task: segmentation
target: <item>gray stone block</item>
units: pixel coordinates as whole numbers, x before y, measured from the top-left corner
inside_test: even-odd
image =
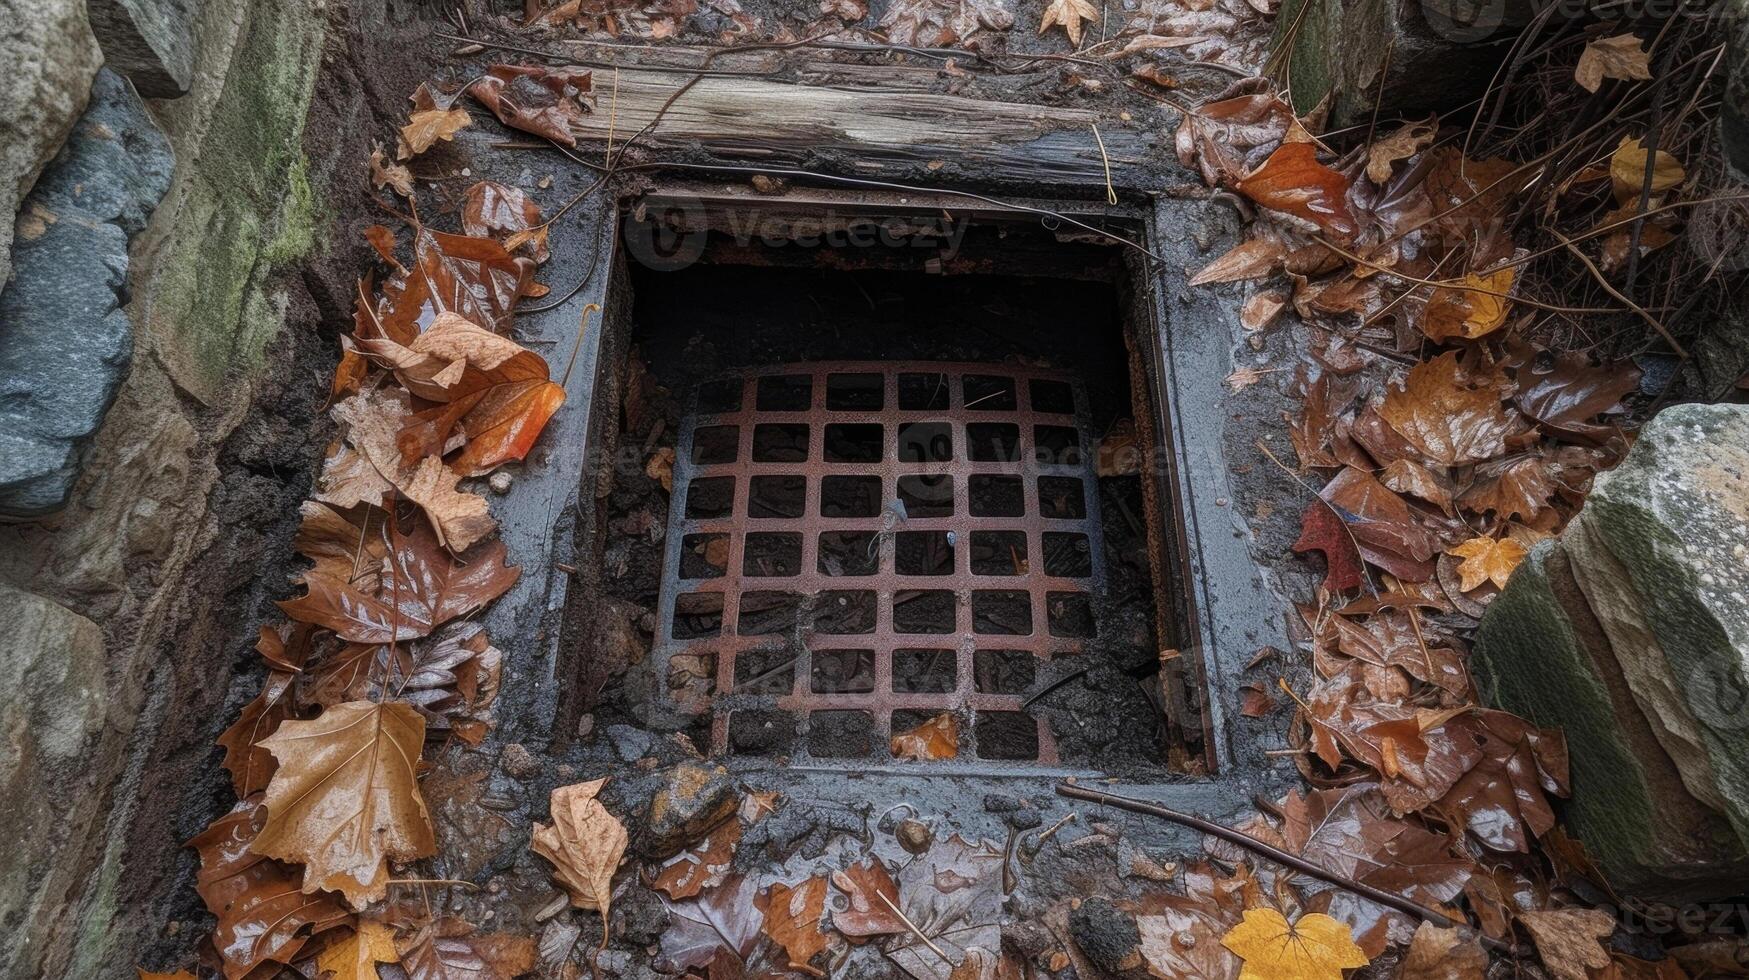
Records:
[[[200,0],[87,0],[92,30],[103,50],[105,66],[128,77],[143,96],[171,99],[187,92],[192,81],[195,50],[195,27]]]
[[[98,427],[125,375],[132,351],[132,328],[125,310],[128,239],[139,231],[169,184],[173,163],[168,144],[124,79],[106,70],[98,74],[87,111],[27,199],[14,254],[15,277],[0,294],[0,438],[12,451],[0,454],[0,516],[33,518],[63,506],[77,474],[78,450]]]

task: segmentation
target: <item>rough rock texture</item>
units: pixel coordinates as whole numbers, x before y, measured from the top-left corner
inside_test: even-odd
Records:
[[[723,766],[684,762],[672,767],[662,786],[653,797],[639,831],[636,846],[640,852],[653,858],[665,857],[677,851],[733,812],[738,800],[734,782]]]
[[[13,231],[11,218],[45,164],[52,158],[85,105],[90,84],[102,58],[88,23],[84,0],[31,0],[21,3],[6,2],[0,34],[0,108],[0,217],[0,290],[4,290],[10,271],[10,253]]]
[[[168,143],[122,77],[103,69],[94,80],[89,108],[23,204],[13,256],[14,279],[0,296],[0,516],[31,517],[57,510],[64,504],[76,476],[80,448],[102,422],[134,352],[131,323],[124,309],[129,239],[143,229],[149,215],[169,185],[173,161]]]
[[[1288,64],[1295,110],[1307,114],[1329,95],[1331,127],[1366,123],[1377,103],[1380,116],[1423,113],[1481,95],[1518,30],[1528,19],[1529,5],[1518,0],[1480,5],[1480,16],[1472,16],[1474,5],[1460,0],[1284,0],[1277,18],[1274,46],[1279,49],[1291,35],[1293,43]]]
[[[1574,794],[1566,813],[1572,827],[1622,889],[1650,896],[1689,900],[1734,893],[1749,872],[1749,604],[1749,407],[1687,405],[1669,408],[1647,425],[1621,467],[1600,477],[1581,513],[1559,540],[1538,546],[1489,610],[1478,635],[1474,663],[1493,699],[1544,724],[1565,727],[1572,755]]]
[[[170,99],[188,92],[194,70],[195,22],[201,0],[87,0],[91,27],[102,48],[105,66],[128,77],[144,96]]]

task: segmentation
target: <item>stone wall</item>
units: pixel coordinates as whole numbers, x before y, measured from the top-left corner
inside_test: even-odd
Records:
[[[65,432],[70,461],[61,491],[9,509],[32,520],[0,524],[0,617],[13,626],[0,639],[0,718],[10,751],[0,763],[0,824],[13,833],[0,868],[0,977],[131,976],[140,945],[162,937],[167,915],[129,897],[178,891],[156,877],[180,868],[181,821],[149,801],[166,759],[185,754],[204,767],[228,682],[246,638],[224,616],[226,609],[247,608],[266,548],[248,549],[284,503],[272,495],[289,480],[293,504],[307,486],[307,473],[272,474],[276,448],[316,459],[310,425],[295,434],[266,432],[257,393],[286,383],[266,368],[269,343],[316,346],[312,310],[294,269],[321,237],[326,215],[316,206],[335,163],[307,156],[303,136],[328,27],[315,3],[160,0],[49,0],[20,6],[0,44],[9,64],[0,148],[0,205],[10,213],[28,196],[0,298],[0,362],[8,409],[88,365],[105,385],[87,431]],[[100,239],[59,245],[61,261],[32,258],[31,250],[77,230]],[[66,324],[88,320],[105,327],[109,350],[67,334]],[[0,442],[25,430],[0,410]],[[7,357],[28,358],[43,384],[32,383]],[[93,183],[114,185],[133,194],[93,199]],[[108,69],[92,83],[100,55],[89,25],[97,25]],[[20,354],[22,336],[60,340]],[[191,683],[212,689],[202,699],[186,696]],[[37,115],[12,113],[14,98]],[[28,331],[32,319],[57,329]]]

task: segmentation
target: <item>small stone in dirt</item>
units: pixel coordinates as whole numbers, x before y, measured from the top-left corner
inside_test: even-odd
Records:
[[[637,849],[648,858],[659,859],[668,857],[699,838],[712,827],[732,814],[738,804],[738,795],[728,771],[721,766],[683,762],[669,769],[662,785],[651,801],[638,836]]]
[[[605,735],[611,742],[618,757],[625,762],[631,762],[648,754],[654,739],[649,732],[627,725],[610,725],[605,730]]]
[[[1042,822],[1042,816],[1037,810],[1027,807],[1003,815],[1003,820],[1016,830],[1024,831],[1034,829],[1040,826]]]
[[[928,850],[932,844],[933,836],[929,827],[921,821],[914,819],[907,819],[900,822],[895,829],[895,836],[905,850],[913,854],[920,854]]]
[[[540,760],[525,746],[519,743],[510,743],[503,749],[499,761],[505,773],[518,780],[526,780],[539,774],[543,768]]]
[[[667,914],[661,901],[653,891],[645,888],[631,888],[615,898],[612,908],[615,921],[613,932],[622,940],[636,946],[651,946],[660,939],[667,926]],[[607,976],[623,976],[627,974],[618,972],[607,972]]]
[[[1076,944],[1093,964],[1112,974],[1123,973],[1139,964],[1138,954],[1140,937],[1134,920],[1103,898],[1093,897],[1070,913],[1070,932]]]
[[[490,487],[493,492],[501,495],[507,493],[511,488],[514,481],[512,474],[504,470],[499,470],[492,473],[488,481]]]
[[[985,811],[993,813],[1012,813],[1022,808],[1022,802],[1014,797],[1003,794],[988,794],[984,797],[983,804]]]

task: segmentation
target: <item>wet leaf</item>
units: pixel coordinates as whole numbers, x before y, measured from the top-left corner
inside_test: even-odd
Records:
[[[412,263],[404,267],[395,262],[396,272],[383,286],[381,299],[367,317],[355,317],[355,339],[361,343],[381,336],[407,346],[443,312],[455,313],[467,321],[506,335],[512,331],[512,309],[520,297],[538,294],[543,288],[533,282],[534,258],[512,255],[499,241],[489,238],[447,234],[416,226],[412,238]]]
[[[1492,333],[1505,323],[1510,307],[1509,295],[1515,279],[1515,269],[1511,266],[1505,266],[1491,273],[1466,275],[1460,281],[1461,288],[1443,286],[1434,288],[1427,301],[1422,321],[1422,330],[1432,341],[1443,342],[1453,339],[1474,340]]]
[[[233,789],[239,798],[245,798],[267,787],[276,767],[273,755],[260,745],[291,715],[290,691],[309,649],[309,627],[299,626],[278,629],[262,626],[256,647],[271,668],[261,691],[241,711],[237,720],[218,737],[217,742],[226,752],[221,764],[232,774]]]
[[[426,720],[428,737],[450,731],[472,744],[492,726],[489,708],[496,698],[503,654],[491,644],[485,631],[473,623],[460,622],[441,627],[434,635],[402,646],[351,644],[309,669],[299,689],[299,703],[326,707],[347,701],[392,699],[411,704]]]
[[[476,934],[471,926],[460,920],[446,917],[424,926],[398,943],[402,966],[410,980],[512,980],[533,970],[537,952],[534,940],[502,933]]]
[[[1003,0],[898,0],[888,7],[879,24],[891,43],[903,45],[930,46],[943,46],[962,43],[981,30],[1005,31],[1013,26],[1013,14]]]
[[[871,856],[863,862],[833,873],[832,882],[846,897],[848,905],[844,910],[833,912],[832,926],[854,942],[874,936],[894,934],[906,931],[906,927],[893,910],[898,907],[898,887],[879,858]]]
[[[351,922],[352,918],[337,895],[319,891],[309,895],[300,890],[301,870],[296,866],[266,857],[251,848],[265,814],[259,811],[261,800],[258,794],[240,802],[187,844],[199,853],[200,863],[195,889],[217,922],[212,938],[227,979],[239,980],[264,963],[291,963],[310,936]]]
[[[714,888],[724,880],[730,870],[734,853],[743,833],[739,819],[729,819],[720,824],[700,841],[664,861],[654,874],[651,886],[676,900],[692,898],[705,889]]]
[[[1474,938],[1468,938],[1458,929],[1440,929],[1424,921],[1417,929],[1401,964],[1397,980],[1484,980],[1488,963],[1487,953]]]
[[[1435,147],[1426,151],[1427,170],[1423,185],[1435,219],[1431,226],[1445,242],[1457,245],[1493,238],[1501,224],[1505,209],[1525,178],[1515,173],[1516,165],[1505,159],[1468,160],[1454,147]]]
[[[1321,587],[1335,595],[1363,585],[1364,575],[1357,547],[1341,519],[1323,502],[1314,501],[1306,505],[1301,517],[1301,534],[1291,547],[1294,552],[1301,553],[1316,550],[1325,554],[1326,572]]]
[[[1232,877],[1221,877],[1207,864],[1188,867],[1184,873],[1184,894],[1159,894],[1145,898],[1136,920],[1140,940],[1139,949],[1149,973],[1160,980],[1235,980],[1242,965],[1241,960],[1221,944],[1221,937],[1240,921],[1246,903],[1242,894],[1246,886],[1255,887],[1242,863]]]
[[[1510,537],[1496,539],[1478,535],[1448,550],[1448,553],[1464,559],[1459,568],[1462,590],[1468,592],[1477,588],[1484,582],[1492,582],[1495,587],[1504,589],[1510,576],[1526,555],[1525,549]]]
[[[1060,26],[1068,36],[1071,46],[1079,47],[1083,21],[1094,23],[1099,22],[1099,9],[1086,0],[1050,0],[1041,16],[1038,32],[1041,37],[1052,26]]]
[[[1393,174],[1393,165],[1398,161],[1410,158],[1430,144],[1437,133],[1437,120],[1431,117],[1427,120],[1407,123],[1389,135],[1375,141],[1368,146],[1366,172],[1369,179],[1378,184],[1383,185],[1390,181]]]
[[[1563,352],[1548,358],[1552,362],[1547,368],[1525,367],[1518,372],[1520,389],[1514,400],[1518,408],[1533,419],[1561,432],[1594,437],[1598,427],[1588,424],[1598,416],[1622,411],[1621,399],[1639,388],[1641,370],[1632,364],[1594,365],[1580,352]]]
[[[789,966],[817,976],[825,975],[810,965],[814,957],[828,946],[828,938],[821,928],[827,889],[827,879],[823,876],[806,879],[794,887],[781,883],[770,885],[762,930],[786,952]]]
[[[1280,142],[1294,120],[1292,109],[1272,92],[1257,92],[1201,105],[1185,113],[1175,134],[1175,151],[1184,166],[1196,166],[1208,185],[1233,184],[1249,171],[1248,158],[1254,150]]]
[[[911,931],[895,935],[886,946],[887,957],[914,977],[947,980],[952,972],[968,963],[994,962],[1001,947],[1002,852],[987,842],[970,843],[957,834],[940,841],[899,872],[899,907],[950,960],[946,963]]]
[[[1447,466],[1476,462],[1501,455],[1505,450],[1505,437],[1511,428],[1511,421],[1502,409],[1498,390],[1488,386],[1471,386],[1459,381],[1457,353],[1453,351],[1412,367],[1403,385],[1389,387],[1378,412],[1391,427],[1428,459]]]
[[[1346,466],[1327,484],[1321,494],[1339,513],[1365,559],[1403,578],[1402,562],[1418,565],[1432,559],[1438,544],[1416,513],[1396,494],[1370,475],[1352,466]]]
[[[1379,479],[1387,488],[1400,493],[1408,494],[1434,504],[1449,513],[1453,504],[1452,490],[1448,481],[1419,463],[1407,458],[1392,460],[1381,470]]]
[[[957,756],[959,727],[957,717],[949,711],[934,716],[905,732],[893,734],[891,738],[891,752],[895,758],[923,761],[936,761],[952,759]]]
[[[1557,980],[1587,980],[1587,969],[1603,969],[1611,964],[1602,942],[1614,932],[1615,920],[1610,914],[1594,909],[1556,909],[1520,913],[1520,920],[1529,931],[1544,965]]]
[[[1340,174],[1316,161],[1316,144],[1289,142],[1278,148],[1261,167],[1238,182],[1237,190],[1261,206],[1305,221],[1340,241],[1345,241],[1353,237],[1357,228],[1346,201],[1349,181]]]
[[[1241,308],[1240,318],[1242,326],[1250,332],[1265,329],[1276,319],[1287,304],[1287,297],[1281,291],[1264,291],[1248,297]]]
[[[596,798],[606,780],[601,779],[553,789],[550,800],[551,824],[535,823],[530,848],[554,865],[555,875],[570,897],[573,907],[608,913],[612,892],[612,879],[623,857],[628,839],[626,829]]]
[[[395,930],[377,919],[361,918],[353,934],[325,948],[316,958],[317,969],[329,973],[328,980],[379,980],[377,963],[397,963],[401,959],[395,945]]]
[[[465,110],[448,105],[440,106],[427,85],[421,84],[411,98],[415,107],[400,132],[396,159],[405,160],[425,152],[437,142],[453,140],[457,132],[471,124],[471,118]]]
[[[1266,277],[1279,269],[1285,255],[1285,246],[1279,238],[1265,235],[1242,242],[1209,264],[1190,278],[1189,284],[1194,286],[1215,283],[1239,281]]]
[[[1640,138],[1623,136],[1610,158],[1610,177],[1617,202],[1637,201],[1641,194],[1648,165],[1648,153]],[[1671,189],[1682,183],[1686,176],[1684,168],[1674,156],[1661,149],[1656,151],[1651,178],[1650,193],[1655,195]]]
[[[262,802],[269,815],[252,848],[259,854],[304,864],[304,891],[327,889],[341,892],[356,908],[385,897],[390,860],[407,861],[437,852],[430,820],[417,783],[417,765],[423,746],[425,722],[409,704],[352,702],[334,706],[312,721],[286,721],[263,744],[280,764]]]
[[[720,955],[728,955],[736,965],[745,964],[760,943],[763,921],[760,907],[764,902],[755,879],[731,874],[720,886],[705,891],[694,901],[676,902],[661,898],[670,916],[669,927],[662,933],[657,968],[665,972],[679,973],[691,968],[705,968]]]
[[[1347,927],[1326,915],[1310,912],[1291,925],[1280,912],[1270,908],[1253,908],[1246,911],[1241,922],[1223,937],[1221,943],[1245,961],[1239,980],[1341,980],[1342,970],[1366,966],[1370,961],[1354,942]]]
[[[1640,39],[1631,33],[1588,41],[1575,68],[1575,81],[1588,92],[1596,93],[1605,78],[1628,80],[1648,80],[1652,78],[1648,54],[1643,48]]]
[[[1556,492],[1556,485],[1550,475],[1547,461],[1537,456],[1524,456],[1494,467],[1487,463],[1479,469],[1477,482],[1459,498],[1459,503],[1466,509],[1479,514],[1491,512],[1498,518],[1520,517],[1529,521],[1545,509],[1545,502]]]
[[[469,187],[464,196],[462,212],[462,225],[465,234],[471,237],[496,239],[510,252],[526,245],[534,261],[543,262],[548,258],[545,231],[538,206],[520,189],[493,181],[478,181]]]
[[[508,126],[550,139],[567,147],[576,146],[573,128],[582,124],[584,116],[591,111],[586,101],[592,87],[592,73],[589,69],[499,64],[493,66],[470,86],[469,93]]]

